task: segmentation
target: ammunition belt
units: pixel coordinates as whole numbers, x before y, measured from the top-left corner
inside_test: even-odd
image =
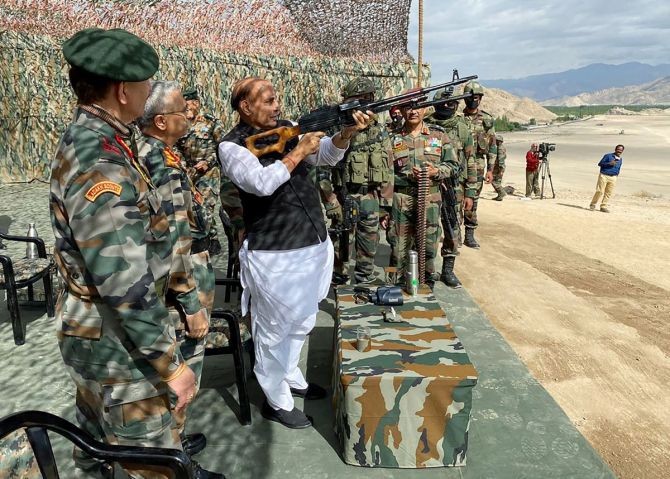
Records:
[[[418,188],[415,186],[394,186],[394,193],[398,193],[407,195],[412,196],[417,196],[418,192]],[[430,186],[428,190],[428,194],[439,193],[440,189],[438,184]]]

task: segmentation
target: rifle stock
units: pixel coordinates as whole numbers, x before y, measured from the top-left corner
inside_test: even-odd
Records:
[[[245,141],[246,147],[257,157],[273,152],[283,153],[287,142],[301,133],[299,125],[294,126],[284,126],[276,128],[250,136]],[[260,140],[272,136],[277,136],[278,140],[274,143],[263,147],[258,147],[256,142]]]
[[[356,100],[338,105],[329,105],[318,109],[300,118],[298,125],[291,127],[283,126],[246,137],[245,146],[257,157],[273,152],[284,153],[287,142],[298,135],[314,131],[326,131],[334,127],[354,124],[352,113],[357,110],[367,110],[377,113],[388,110],[395,106],[411,105],[414,109],[437,104],[425,101],[428,94],[433,91],[464,83],[479,78],[475,75],[451,81],[383,99],[378,101],[364,102]],[[279,138],[275,143],[261,147],[257,146],[257,141],[275,135]],[[452,97],[456,99],[467,98],[468,96]]]

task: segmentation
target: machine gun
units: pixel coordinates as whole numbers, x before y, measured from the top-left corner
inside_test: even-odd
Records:
[[[449,179],[445,180],[440,185],[442,199],[441,210],[440,212],[443,220],[444,232],[445,238],[449,244],[451,251],[456,252],[458,248],[459,240],[454,230],[459,225],[459,221],[457,209],[458,203],[455,192],[457,184],[457,175],[452,175]]]
[[[357,100],[337,105],[331,105],[320,108],[300,118],[297,125],[291,126],[283,126],[269,130],[247,137],[244,145],[257,157],[273,152],[284,153],[287,141],[302,134],[315,131],[327,131],[333,128],[356,124],[352,116],[354,111],[361,110],[376,113],[388,110],[395,106],[410,106],[414,108],[422,108],[430,105],[426,100],[430,92],[455,86],[479,78],[475,75],[420,89],[410,92],[376,101]],[[276,141],[269,145],[259,146],[258,141],[272,136],[276,136]],[[434,104],[440,103],[437,100]]]
[[[342,192],[343,200],[341,201],[343,217],[342,222],[338,223],[328,230],[329,235],[339,237],[339,258],[344,266],[350,259],[350,232],[353,231],[359,219],[359,204],[346,190],[346,185]]]

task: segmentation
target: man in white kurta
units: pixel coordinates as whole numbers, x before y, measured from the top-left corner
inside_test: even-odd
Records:
[[[334,165],[343,158],[350,139],[356,132],[367,126],[368,116],[360,112],[355,113],[356,125],[345,128],[331,139],[320,133],[308,133],[297,143],[289,144],[285,152],[276,152],[273,156],[261,155],[262,161],[243,145],[245,136],[274,128],[279,124],[279,106],[272,85],[264,80],[252,78],[240,81],[234,88],[231,102],[240,115],[240,124],[224,138],[218,149],[223,173],[240,189],[245,213],[245,228],[248,234],[239,251],[240,276],[243,287],[242,307],[244,315],[250,306],[256,361],[254,371],[267,399],[262,411],[264,417],[292,428],[310,427],[311,420],[294,406],[293,395],[313,399],[325,397],[325,390],[314,384],[308,384],[298,366],[301,351],[307,335],[314,326],[319,303],[328,293],[333,267],[333,246],[325,231],[315,186],[311,183],[318,210],[314,209],[310,187],[300,175],[304,168],[303,162],[315,165]],[[275,218],[268,218],[276,202],[283,202]],[[284,249],[282,245],[297,245],[301,246]]]

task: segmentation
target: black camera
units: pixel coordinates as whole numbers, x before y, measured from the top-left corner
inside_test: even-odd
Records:
[[[552,143],[540,143],[539,146],[539,152],[540,152],[542,156],[546,158],[549,154],[550,151],[555,151],[556,147],[556,144]]]
[[[396,306],[403,305],[404,301],[401,287],[397,286],[379,286],[375,292],[365,287],[355,287],[354,291],[356,298],[362,300],[362,302],[369,302],[376,305],[389,306]]]

